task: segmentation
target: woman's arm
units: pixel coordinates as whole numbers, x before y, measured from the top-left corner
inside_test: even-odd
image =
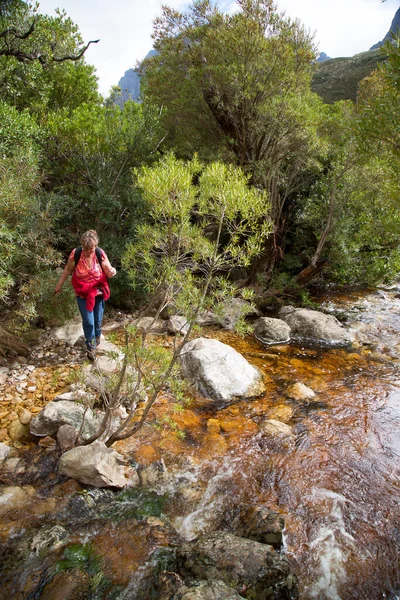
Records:
[[[113,267],[111,265],[108,258],[106,256],[102,261],[102,265],[101,265],[103,270],[107,276],[107,277],[111,278],[116,275],[116,269]]]
[[[63,284],[67,278],[71,275],[75,267],[75,261],[71,259],[69,259],[63,271],[57,284],[56,285],[54,290],[55,294],[59,293]]]

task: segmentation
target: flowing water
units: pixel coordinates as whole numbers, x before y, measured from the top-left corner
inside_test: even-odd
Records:
[[[400,301],[395,290],[323,298],[324,308],[347,316],[346,325],[354,330],[360,343],[351,349],[310,348],[299,345],[263,346],[251,338],[241,339],[229,332],[212,332],[213,336],[233,346],[264,372],[267,388],[265,396],[253,401],[240,402],[218,411],[211,410],[209,403],[198,397],[183,412],[173,412],[167,397],[160,403],[158,417],[165,414],[177,424],[172,428],[166,418],[162,427],[146,426],[137,438],[116,445],[144,466],[156,463],[163,475],[152,479],[153,497],[145,501],[128,494],[117,497],[110,492],[100,492],[102,507],[100,511],[94,492],[84,495],[64,482],[47,492],[46,503],[56,495],[63,508],[41,504],[33,511],[40,516],[36,532],[49,523],[69,531],[69,542],[90,542],[105,561],[107,578],[121,586],[120,598],[135,598],[134,587],[151,559],[155,546],[169,545],[166,540],[173,530],[187,540],[224,526],[247,504],[267,505],[285,517],[284,547],[300,583],[300,599],[305,600],[394,600],[400,598],[400,506],[399,502],[400,472]],[[2,529],[2,541],[7,535],[17,538],[29,529],[26,515],[16,514],[11,526]],[[288,388],[298,381],[315,390],[315,397],[309,401],[289,399]],[[289,435],[273,435],[264,428],[267,419],[284,420],[292,429]],[[24,563],[24,576],[38,568],[33,559]],[[157,520],[159,515],[173,526],[167,533]],[[140,510],[150,516],[146,529],[138,517]],[[15,580],[10,576],[9,590],[15,590]]]

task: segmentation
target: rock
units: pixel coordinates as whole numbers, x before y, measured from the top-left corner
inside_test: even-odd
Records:
[[[0,462],[1,462],[7,458],[11,451],[11,448],[7,445],[1,442],[0,443]]]
[[[58,430],[57,435],[57,441],[62,451],[64,452],[74,447],[77,437],[78,433],[76,429],[71,425],[66,424],[61,426]]]
[[[242,589],[246,589],[246,597],[260,598],[272,600],[286,600],[298,598],[296,578],[291,574],[289,564],[286,558],[274,550],[272,546],[236,536],[222,531],[216,531],[191,542],[186,543],[177,549],[177,556],[179,572],[187,573],[198,580],[217,581],[223,581],[238,592]]]
[[[57,339],[66,342],[69,346],[74,346],[83,334],[82,326],[82,322],[80,317],[76,317],[61,327],[56,328],[54,331],[54,335]]]
[[[140,480],[143,487],[148,488],[155,488],[166,481],[166,468],[163,460],[160,460],[153,463],[148,466],[142,468],[139,473]]]
[[[142,317],[138,319],[135,319],[132,323],[136,328],[144,331],[147,333],[156,334],[160,334],[165,333],[166,329],[166,322],[159,319],[155,319],[152,317]]]
[[[8,374],[6,373],[0,373],[0,385],[4,385],[6,382],[8,378]]]
[[[87,400],[92,400],[96,397],[92,394],[91,394],[85,390],[78,389],[76,390],[72,390],[59,395],[53,398],[53,402],[57,402],[65,400],[66,401],[77,402],[81,402]]]
[[[262,317],[255,322],[254,327],[254,334],[257,340],[264,344],[274,344],[285,343],[289,341],[291,330],[288,324],[284,320],[266,317]]]
[[[30,429],[31,433],[37,436],[49,436],[57,434],[59,428],[65,424],[71,425],[79,432],[85,411],[85,405],[67,401],[59,401],[57,402],[49,402],[40,413],[33,418],[30,424]],[[86,413],[82,433],[85,438],[89,437],[97,430],[99,423],[99,419],[97,419],[90,408],[86,408]]]
[[[287,396],[292,399],[296,400],[301,401],[309,400],[315,397],[315,392],[310,388],[300,382],[296,382],[296,383],[289,387],[287,391]]]
[[[221,314],[216,316],[216,322],[226,329],[230,330],[234,330],[239,319],[252,315],[253,316],[259,316],[260,312],[248,302],[240,298],[230,298],[223,303],[221,307]]]
[[[233,348],[215,339],[198,338],[186,344],[179,358],[181,369],[184,376],[189,379],[202,395],[224,404],[230,403],[237,398],[250,398],[262,395],[265,389],[261,373]]]
[[[172,333],[176,334],[185,335],[188,330],[190,325],[185,316],[181,316],[175,315],[176,316],[171,316],[167,323],[167,330]]]
[[[190,587],[185,586],[181,587],[173,597],[173,600],[240,600],[245,598],[239,595],[233,588],[221,581],[201,581],[196,586]]]
[[[123,360],[124,354],[118,346],[109,341],[102,337],[100,343],[96,349],[96,357],[107,355],[113,355],[112,358],[118,361]]]
[[[198,317],[196,321],[200,326],[219,325],[228,330],[234,330],[239,319],[243,317],[260,315],[259,311],[248,302],[239,298],[231,298],[219,306],[218,312],[206,311],[200,315]]]
[[[25,425],[21,423],[18,418],[10,423],[8,430],[7,429],[9,438],[13,441],[18,441],[27,440],[29,437],[29,428]]]
[[[59,466],[60,472],[85,484],[92,485],[96,487],[115,487],[122,488],[126,486],[129,481],[125,475],[124,460],[121,455],[111,448],[107,448],[102,442],[97,441],[89,445],[73,448],[62,455],[60,459]]]
[[[280,550],[283,542],[284,519],[280,514],[275,511],[268,508],[263,505],[253,505],[248,507],[243,507],[240,512],[239,519],[239,523],[236,529],[236,535],[242,536],[248,539],[254,540],[264,544],[269,544]]]
[[[2,516],[11,510],[13,511],[22,509],[26,505],[31,502],[31,498],[35,495],[35,489],[31,486],[17,487],[19,486],[11,486],[0,489],[0,516]]]
[[[41,438],[38,444],[40,447],[49,448],[55,448],[56,446],[56,440],[53,438],[49,436],[48,436]]]
[[[4,374],[8,375],[10,371],[11,370],[7,367],[0,366],[0,374]]]
[[[43,552],[43,550],[50,549],[54,550],[61,547],[63,545],[68,541],[68,534],[65,528],[60,525],[45,525],[41,527],[33,538],[30,544],[30,549],[36,556],[40,556]]]
[[[18,415],[20,422],[24,425],[29,425],[31,420],[32,420],[32,413],[28,410],[22,407],[18,410]]]
[[[286,423],[292,419],[294,412],[292,408],[288,406],[284,405],[279,405],[269,409],[267,415],[269,420],[276,420],[281,422]]]
[[[346,330],[334,316],[325,314],[321,312],[307,309],[296,309],[290,306],[282,308],[279,313],[280,318],[284,320],[290,327],[292,337],[295,338],[337,346],[342,346],[350,344],[354,339],[350,332]]]
[[[40,596],[41,600],[85,600],[91,596],[91,580],[90,575],[77,568],[71,570],[58,572],[50,582],[46,584]]]
[[[262,427],[264,431],[273,435],[292,436],[292,427],[286,424],[276,420],[270,419],[263,422]]]

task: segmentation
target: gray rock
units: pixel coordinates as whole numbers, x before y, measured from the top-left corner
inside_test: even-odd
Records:
[[[83,334],[82,326],[82,322],[80,317],[76,317],[61,327],[56,328],[54,331],[54,336],[59,340],[63,341],[69,345],[74,346]]]
[[[135,327],[147,333],[156,334],[160,334],[165,333],[166,329],[166,322],[160,319],[156,319],[152,317],[142,317],[131,322]]]
[[[215,339],[198,338],[186,344],[179,358],[181,369],[184,376],[189,379],[202,395],[224,404],[230,403],[237,398],[250,398],[262,395],[265,389],[261,373],[233,348]]]
[[[177,593],[173,596],[173,600],[243,600],[243,596],[241,596],[233,589],[222,581],[203,581],[194,586],[190,587],[184,586],[179,589]]]
[[[71,425],[66,424],[61,426],[58,430],[57,435],[57,441],[62,451],[64,452],[74,447],[78,435],[78,431]]]
[[[266,317],[262,317],[255,322],[254,327],[254,335],[259,341],[265,344],[274,344],[285,343],[289,341],[291,330],[288,324],[284,320]]]
[[[120,454],[111,448],[107,448],[103,443],[98,441],[86,446],[77,447],[68,451],[61,456],[59,464],[59,468],[60,472],[85,484],[92,485],[96,487],[115,487],[122,488],[126,486],[129,481],[125,474],[124,459]]]
[[[185,316],[172,315],[169,319],[167,323],[167,327],[168,331],[175,334],[179,334],[184,336],[187,332],[190,325]]]
[[[223,581],[238,591],[245,587],[247,596],[261,599],[282,600],[287,600],[298,597],[296,579],[290,572],[289,564],[286,558],[274,550],[272,546],[236,536],[222,531],[217,531],[182,545],[177,551],[178,564],[181,572],[185,572],[199,580],[216,581]]]
[[[259,311],[253,307],[250,303],[240,298],[231,298],[223,303],[221,307],[221,313],[216,316],[216,322],[222,325],[225,329],[234,330],[239,319],[252,315],[253,316],[259,316]]]
[[[307,309],[293,309],[293,307],[285,307],[279,312],[279,316],[290,326],[292,337],[336,346],[348,345],[353,341],[353,337],[350,332],[346,330],[334,316],[325,314],[321,312]]]
[[[248,302],[239,298],[231,298],[223,303],[214,311],[207,311],[198,316],[197,323],[201,326],[219,325],[224,328],[230,330],[234,330],[239,319],[243,317],[254,316],[258,316],[260,315],[259,311]]]
[[[64,400],[56,402],[49,402],[40,413],[33,418],[30,424],[30,429],[31,433],[37,436],[50,436],[56,434],[62,425],[71,425],[79,432],[84,415],[85,417],[82,432],[84,438],[90,437],[98,428],[100,419],[94,415],[92,410],[88,407],[85,414],[85,407],[81,404]]]
[[[11,451],[11,448],[7,445],[1,442],[0,443],[0,462],[1,462],[7,458]]]

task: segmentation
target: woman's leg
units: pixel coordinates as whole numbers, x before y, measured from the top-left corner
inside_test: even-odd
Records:
[[[94,314],[94,324],[95,336],[96,340],[100,341],[101,333],[101,325],[104,312],[105,302],[103,296],[97,296],[95,301]]]
[[[86,299],[77,296],[77,301],[78,305],[82,318],[82,323],[86,344],[88,350],[92,350],[96,346],[95,339],[94,312],[94,311],[89,312],[86,308]]]

